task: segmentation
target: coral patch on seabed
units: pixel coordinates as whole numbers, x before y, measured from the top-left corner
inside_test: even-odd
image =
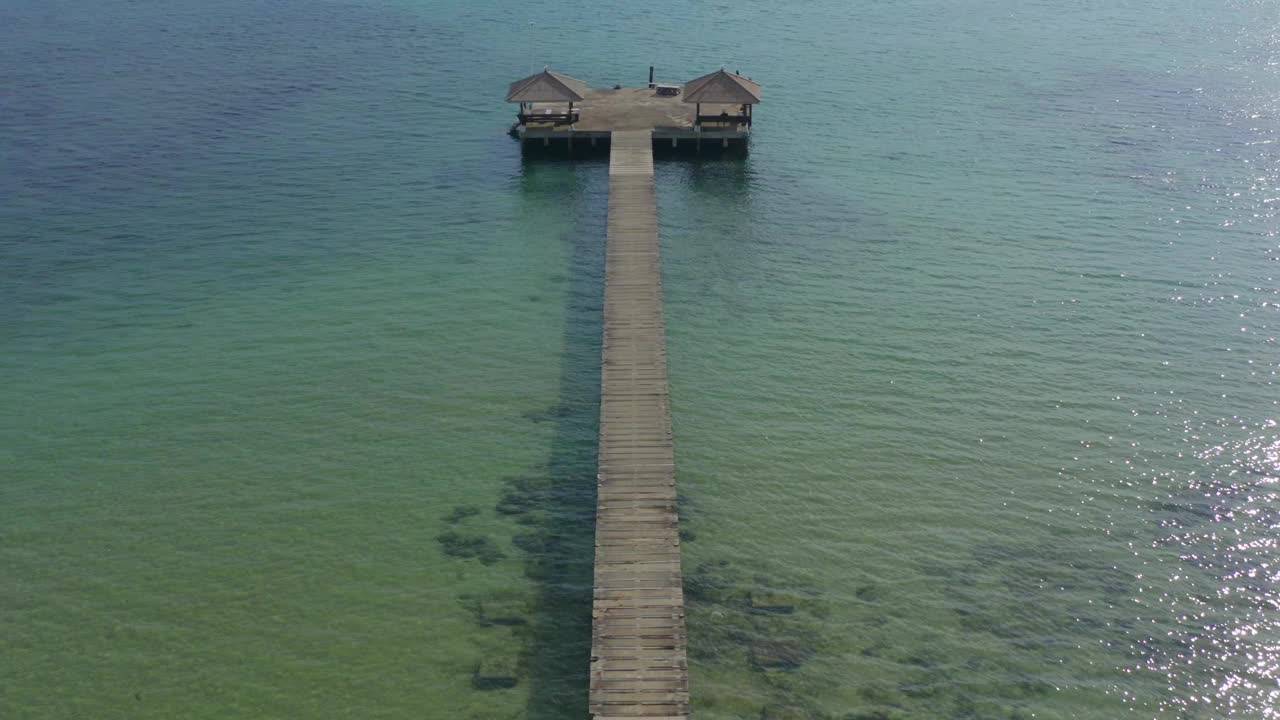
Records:
[[[453,510],[445,519],[449,524],[453,525],[479,514],[481,510],[477,507],[472,505],[458,505]]]
[[[741,574],[725,559],[698,564],[685,578],[685,594],[690,616],[690,656],[701,664],[733,668],[735,672],[751,673],[760,679],[768,701],[751,711],[749,717],[770,718],[826,718],[804,698],[803,681],[796,673],[821,654],[821,619],[827,615],[827,609],[817,593],[785,577],[758,573],[748,576]]]
[[[502,515],[512,516],[524,524],[531,524],[538,519],[532,515],[543,508],[551,500],[554,485],[551,479],[544,475],[526,475],[506,479],[507,488],[495,506],[495,510]]]
[[[491,565],[506,556],[490,539],[482,536],[465,534],[454,531],[448,531],[437,536],[437,540],[445,554],[450,557],[460,559],[478,559],[482,564]]]
[[[482,627],[500,626],[515,627],[528,625],[528,615],[530,611],[528,598],[523,595],[515,593],[505,593],[481,597],[470,595],[461,596],[460,600],[471,613],[475,622]]]
[[[750,662],[753,669],[764,672],[773,671],[791,671],[798,668],[817,652],[814,648],[806,646],[799,642],[786,639],[775,639],[771,638],[753,642],[749,651]]]
[[[488,656],[478,663],[472,677],[472,686],[479,690],[496,690],[513,688],[518,684],[521,673],[520,663],[517,657],[512,655],[500,654],[493,656]]]

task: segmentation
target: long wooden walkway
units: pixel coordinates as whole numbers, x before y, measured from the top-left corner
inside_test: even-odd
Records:
[[[689,715],[685,624],[666,356],[651,131],[614,131],[611,142],[595,564],[590,709],[596,720],[648,718],[682,719]]]

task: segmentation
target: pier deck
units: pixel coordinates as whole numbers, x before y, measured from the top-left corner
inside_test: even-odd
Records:
[[[689,711],[685,624],[667,368],[651,129],[612,132],[604,320],[590,700],[590,713],[598,720],[649,718],[685,720]]]
[[[616,131],[651,130],[654,141],[671,140],[743,141],[750,136],[751,127],[741,123],[709,123],[695,128],[695,105],[683,102],[679,96],[662,96],[647,88],[622,88],[618,89],[588,89],[584,100],[576,106],[580,114],[578,121],[572,125],[565,124],[535,123],[516,127],[521,139],[551,141],[608,139]],[[739,111],[738,106],[706,104],[701,106],[703,115],[719,115],[722,111],[735,116]],[[534,103],[534,111],[564,112],[566,105],[553,103]]]

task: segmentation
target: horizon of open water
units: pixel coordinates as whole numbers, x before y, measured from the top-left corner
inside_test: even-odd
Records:
[[[662,162],[657,167],[695,714],[699,719],[1280,718],[1277,374],[1280,22],[1273,2],[895,2],[561,4],[545,7],[448,0],[231,0],[217,4],[8,0],[0,6],[0,630],[0,716],[19,718],[574,718],[585,717],[607,165],[526,158],[506,134],[505,84],[545,64],[599,86],[685,79],[725,66],[764,83],[750,156]]]

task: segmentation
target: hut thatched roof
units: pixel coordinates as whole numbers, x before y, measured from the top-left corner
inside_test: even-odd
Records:
[[[510,84],[507,102],[574,102],[583,100],[587,89],[586,83],[571,77],[550,71],[544,71]]]
[[[731,104],[756,104],[761,102],[761,85],[748,79],[722,69],[690,81],[684,86],[683,101],[687,103]]]

